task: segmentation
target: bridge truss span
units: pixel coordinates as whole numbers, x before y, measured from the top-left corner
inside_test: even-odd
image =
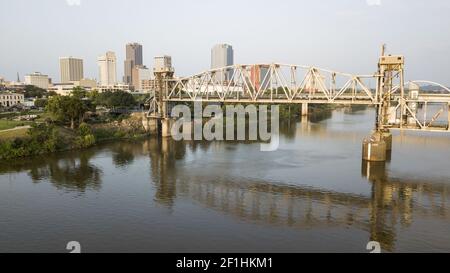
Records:
[[[159,75],[161,89],[155,90],[155,95],[152,99],[148,116],[161,117],[167,117],[169,112],[167,103],[202,101],[206,103],[240,103],[263,104],[302,104],[302,115],[307,115],[308,104],[372,105],[377,108],[376,125],[376,131],[384,131],[392,129],[434,131],[445,131],[450,132],[450,89],[438,83],[427,81],[404,81],[404,58],[400,55],[393,56],[381,55],[378,65],[378,71],[373,74],[365,75],[351,74],[310,66],[277,63],[247,64],[234,65],[210,70],[188,77],[177,78],[173,77],[173,73],[169,75]],[[420,89],[419,84],[429,84],[441,87],[445,94]],[[415,84],[417,89],[411,88],[411,84]],[[404,88],[409,84],[409,88]]]
[[[205,71],[189,77],[175,78],[173,69],[155,70],[155,94],[150,99],[148,117],[160,119],[162,136],[170,136],[171,113],[170,108],[178,102],[191,102],[200,101],[208,103],[279,104],[302,104],[301,115],[305,118],[308,114],[308,104],[372,105],[375,109],[375,127],[370,137],[363,140],[363,160],[372,161],[386,161],[388,154],[392,149],[392,129],[427,131],[450,132],[450,89],[443,85],[428,81],[419,81],[405,82],[405,59],[403,55],[385,55],[386,48],[384,44],[378,63],[378,71],[371,75],[357,75],[309,66],[275,63],[234,65]],[[420,88],[419,84],[430,84],[440,86],[438,92]],[[409,88],[404,87],[409,84]]]
[[[398,85],[393,87],[390,93],[393,107],[391,107],[390,116],[396,117],[404,115],[408,117],[408,121],[406,125],[399,124],[398,118],[397,120],[391,119],[389,126],[392,129],[403,129],[429,131],[450,131],[450,89],[443,85],[432,81],[422,80],[413,80],[405,83],[404,86],[408,88],[408,92],[403,95],[399,94],[402,86]],[[441,92],[422,91],[420,85],[426,85],[431,86],[435,86],[441,89]],[[403,113],[399,112],[402,104],[404,105],[404,109]]]
[[[274,103],[297,103],[362,104],[372,105],[379,103],[376,87],[377,75],[355,75],[308,66],[273,63],[266,64],[235,65],[206,71],[190,77],[171,80],[170,88],[166,90],[165,101],[191,101],[200,100],[208,102]]]

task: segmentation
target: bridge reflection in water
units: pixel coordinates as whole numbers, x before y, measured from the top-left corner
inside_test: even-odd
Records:
[[[386,252],[398,250],[397,244],[409,227],[416,228],[417,221],[425,224],[430,233],[439,233],[433,239],[446,237],[445,232],[440,227],[450,223],[448,198],[450,194],[447,172],[442,172],[442,179],[434,175],[421,177],[415,174],[399,174],[391,171],[388,163],[362,162],[360,174],[352,161],[350,174],[346,168],[331,178],[325,173],[336,170],[320,165],[315,171],[324,167],[324,173],[310,178],[343,183],[348,179],[357,178],[349,190],[337,188],[319,182],[299,181],[304,176],[311,176],[311,170],[297,165],[281,165],[282,176],[269,176],[280,167],[280,163],[266,158],[261,166],[256,163],[260,154],[246,154],[253,143],[203,142],[175,142],[171,138],[162,139],[153,138],[142,142],[118,142],[83,151],[77,151],[48,156],[44,160],[40,158],[23,160],[0,165],[0,174],[26,172],[34,183],[50,182],[56,188],[81,194],[91,191],[102,191],[102,184],[110,183],[112,173],[108,173],[108,164],[103,159],[113,163],[112,172],[117,168],[139,180],[146,176],[145,181],[133,182],[130,186],[142,183],[146,185],[151,184],[154,190],[148,198],[153,198],[155,202],[170,211],[174,211],[176,202],[182,200],[191,202],[235,220],[260,226],[288,228],[299,231],[308,230],[352,229],[367,233],[367,240],[379,241]],[[327,141],[332,135],[333,145],[349,142],[348,147],[354,147],[352,141],[359,142],[361,134],[365,134],[366,128],[353,125],[351,131],[336,129],[335,124],[348,122],[341,115],[358,121],[360,117],[371,118],[357,113],[350,115],[334,111],[333,122],[317,124],[311,123],[286,123],[282,129],[284,141],[303,149],[309,145],[330,145]],[[400,135],[394,136],[394,141],[410,146],[425,146],[429,149],[447,151],[450,147],[448,139],[435,138],[431,141],[421,137]],[[299,157],[298,151],[288,148],[284,154],[288,158]],[[433,242],[434,246],[448,248],[448,239],[443,239],[443,244]],[[333,162],[328,153],[319,158],[325,158],[342,167],[346,162]],[[362,186],[368,189],[362,193],[352,188]],[[130,166],[139,168],[137,173],[130,173]],[[282,150],[275,153],[275,157],[284,155]],[[302,150],[300,156],[310,156]],[[427,240],[427,236],[423,234],[420,240]],[[405,237],[410,240],[413,235],[409,234]],[[129,185],[124,181],[120,181],[121,185]],[[443,169],[439,164],[436,169]],[[436,229],[436,222],[441,225]]]
[[[242,221],[280,226],[286,226],[296,229],[327,228],[334,227],[353,227],[368,232],[370,236],[367,241],[373,240],[381,243],[384,250],[394,252],[398,226],[407,227],[412,223],[414,217],[429,217],[448,220],[450,205],[446,202],[450,196],[449,185],[431,185],[424,181],[407,178],[397,179],[388,177],[385,163],[362,162],[362,174],[371,184],[371,196],[331,191],[311,187],[272,183],[262,180],[247,178],[236,179],[225,175],[214,180],[201,174],[195,175],[183,175],[177,172],[177,160],[183,159],[188,149],[194,153],[198,149],[207,150],[218,143],[175,142],[170,139],[152,139],[147,143],[151,160],[151,175],[156,187],[156,201],[170,208],[177,197],[186,197],[206,207]]]

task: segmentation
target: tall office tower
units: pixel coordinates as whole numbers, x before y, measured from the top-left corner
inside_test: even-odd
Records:
[[[131,43],[126,45],[126,59],[124,63],[125,67],[124,68],[124,80],[125,84],[133,85],[133,78],[132,76],[134,67],[137,66],[143,65],[143,60],[142,45],[141,45],[137,43]]]
[[[99,75],[99,81],[101,86],[113,86],[117,83],[116,62],[116,56],[114,52],[107,52],[105,55],[101,56],[98,59]]]
[[[232,46],[227,44],[217,44],[219,45],[215,45],[212,49],[211,56],[211,68],[213,69],[220,68],[233,65],[234,63],[234,52]],[[233,73],[232,69],[227,72],[223,73],[216,73],[216,80],[222,80],[227,81],[231,80],[231,78]]]
[[[60,59],[60,75],[61,83],[66,83],[77,82],[84,78],[83,65],[83,60],[81,59],[70,57],[63,57],[61,58]]]

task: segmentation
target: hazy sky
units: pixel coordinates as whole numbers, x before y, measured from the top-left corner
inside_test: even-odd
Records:
[[[59,82],[58,61],[59,56],[73,56],[83,58],[85,63],[85,77],[98,78],[96,58],[108,50],[116,52],[118,59],[118,78],[122,80],[125,49],[126,42],[138,42],[144,45],[144,63],[151,68],[153,55],[170,54],[177,74],[185,76],[203,71],[210,67],[210,48],[217,43],[228,43],[233,45],[235,52],[235,63],[248,63],[277,62],[317,66],[357,74],[374,73],[381,43],[387,43],[389,53],[406,55],[406,78],[412,80],[434,80],[450,86],[450,0],[321,0],[310,1],[288,0],[221,0],[176,0],[164,1],[142,0],[0,0],[0,34],[0,75],[13,81],[18,71],[21,76],[36,71],[49,74],[55,82]]]

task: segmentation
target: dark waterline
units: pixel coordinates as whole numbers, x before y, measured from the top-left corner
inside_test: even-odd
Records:
[[[160,140],[152,138],[144,141],[108,143],[91,149],[0,163],[0,252],[64,252],[68,241],[79,241],[84,252],[365,252],[366,243],[372,240],[380,241],[385,252],[450,252],[450,167],[450,136],[443,134],[395,133],[391,160],[385,164],[369,164],[361,161],[361,142],[373,127],[374,110],[347,112],[341,109],[327,116],[317,118],[308,123],[294,122],[282,124],[281,148],[274,152],[261,152],[259,143],[199,142],[175,142],[170,139]]]

